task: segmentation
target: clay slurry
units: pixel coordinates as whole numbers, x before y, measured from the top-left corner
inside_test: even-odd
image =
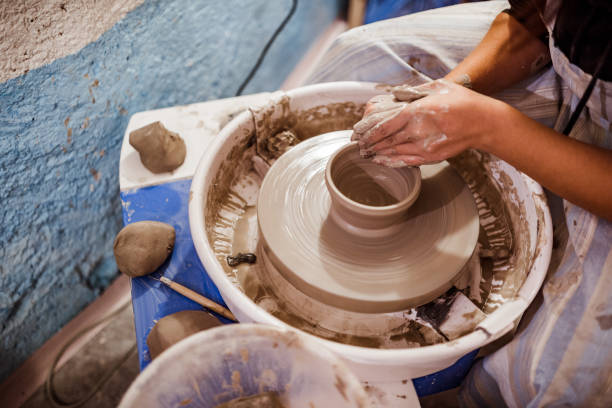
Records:
[[[158,173],[171,172],[183,164],[186,154],[186,146],[184,141],[177,133],[169,131],[158,121],[131,132],[129,138],[129,142],[139,154],[142,164],[149,170],[154,173]]]

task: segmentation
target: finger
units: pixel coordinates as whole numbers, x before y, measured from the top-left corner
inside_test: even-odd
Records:
[[[397,132],[404,127],[411,116],[410,112],[406,112],[406,108],[396,111],[386,119],[380,122],[364,133],[360,140],[364,143],[365,147],[370,147],[393,134]]]
[[[371,129],[376,125],[380,123],[389,117],[398,114],[402,108],[397,106],[393,109],[374,113],[368,115],[364,115],[362,119],[353,126],[353,130],[359,134],[363,134]]]
[[[368,149],[361,149],[360,147],[360,156],[363,158],[370,158],[374,156],[375,154],[374,152]]]
[[[402,85],[394,87],[390,90],[398,101],[412,102],[427,96],[437,94],[443,94],[448,93],[453,85],[445,80],[441,79],[422,84],[417,86],[410,86]]]
[[[411,120],[404,125],[401,129],[372,145],[363,145],[374,152],[378,152],[404,144],[417,146],[423,137],[424,131],[421,118],[418,116],[413,116]]]
[[[378,95],[370,99],[367,104],[364,112],[364,116],[368,115],[374,112],[379,112],[395,108],[399,104],[392,95],[385,94],[383,95]]]
[[[410,166],[418,166],[424,164],[425,160],[423,157],[415,155],[386,156],[382,155],[377,155],[372,159],[374,163],[382,165],[389,167],[396,168]]]
[[[437,151],[448,139],[447,135],[443,133],[435,133],[422,140],[421,144],[424,150],[430,153]]]
[[[367,149],[375,153],[380,152],[384,150],[391,152],[393,152],[393,148],[398,145],[402,143],[411,142],[401,136],[399,132],[397,132],[383,139],[377,143],[373,145],[366,146]]]
[[[420,99],[429,95],[433,92],[428,89],[420,89],[416,87],[398,86],[393,88],[392,88],[391,92],[398,101],[411,102]]]
[[[376,155],[391,156],[409,155],[422,156],[423,154],[423,149],[417,144],[412,142],[408,143],[399,144],[389,148],[382,149],[375,151]]]

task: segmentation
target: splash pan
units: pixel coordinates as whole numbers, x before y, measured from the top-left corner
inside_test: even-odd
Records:
[[[273,95],[267,107],[240,114],[222,130],[206,155],[202,159],[192,183],[189,210],[191,232],[198,255],[229,307],[241,322],[256,322],[282,326],[292,326],[308,334],[344,358],[358,375],[373,381],[398,381],[435,372],[450,365],[467,353],[496,339],[509,331],[535,296],[544,279],[550,258],[552,231],[550,217],[541,186],[497,158],[472,150],[448,161],[450,166],[467,187],[475,204],[479,220],[478,247],[493,250],[505,248],[511,255],[504,259],[481,259],[482,275],[474,275],[469,262],[452,281],[456,286],[426,305],[387,312],[365,313],[361,310],[347,310],[323,302],[301,290],[276,267],[270,267],[270,257],[262,253],[263,244],[258,225],[258,195],[265,173],[288,146],[328,133],[350,129],[360,118],[367,99],[386,91],[373,83],[342,82],[315,85]],[[451,336],[442,331],[429,311],[460,296],[483,313],[484,318],[469,329]],[[228,266],[225,258],[238,252],[256,252],[259,261],[252,265]]]

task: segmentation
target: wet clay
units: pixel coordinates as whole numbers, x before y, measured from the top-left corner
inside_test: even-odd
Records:
[[[392,95],[378,95],[370,100],[367,113],[353,128],[352,140],[360,142],[362,157],[371,157],[375,163],[388,167],[399,168],[411,165],[421,165],[425,161],[418,155],[400,155],[393,149],[387,149],[386,153],[382,151],[376,152],[373,147],[387,142],[387,148],[408,143],[418,146],[426,151],[447,140],[447,135],[436,126],[432,126],[432,117],[437,114],[435,110],[421,108],[412,102],[433,94],[444,94],[449,92],[448,84],[443,79],[415,87],[404,85],[391,88]],[[381,135],[380,131],[386,124],[396,120],[401,115],[399,122],[405,122],[407,114],[411,119],[402,127],[402,131],[396,130],[385,134],[383,139],[380,139]],[[447,110],[448,106],[440,105],[441,111]]]
[[[140,221],[128,225],[119,232],[115,239],[113,247],[115,259],[119,270],[123,273],[131,277],[137,277],[147,275],[153,272],[160,267],[172,252],[175,240],[175,231],[173,227],[165,223],[154,221]]]
[[[274,99],[267,105],[258,109],[252,109],[255,136],[256,140],[256,154],[270,164],[283,153],[282,149],[277,149],[278,144],[285,145],[286,141],[290,141],[292,145],[296,144],[295,137],[298,142],[324,133],[351,128],[353,124],[359,120],[363,114],[364,105],[348,102],[323,105],[297,112],[290,110],[291,101],[289,97],[283,94]],[[279,139],[285,139],[285,142],[279,143]]]
[[[299,140],[297,136],[293,131],[289,130],[285,130],[274,135],[270,137],[267,141],[267,149],[270,153],[276,157],[280,156],[284,153],[291,147],[297,144]]]
[[[165,128],[161,122],[157,121],[148,125],[131,132],[129,136],[129,142],[139,154],[142,164],[149,170],[154,173],[158,173],[171,172],[183,164],[186,154],[186,147],[185,143],[178,133],[172,132]]]
[[[372,206],[387,206],[396,204],[400,201],[386,189],[365,171],[357,169],[351,178],[341,178],[336,183],[341,193],[348,198],[361,204]]]
[[[302,142],[277,160],[268,172],[262,184],[257,205],[257,215],[262,239],[265,243],[264,254],[286,279],[307,295],[338,308],[365,313],[394,312],[428,302],[447,290],[473,253],[479,234],[478,216],[472,196],[460,178],[446,162],[421,168],[423,178],[421,194],[412,196],[417,169],[387,169],[360,158],[356,143],[343,150],[350,137],[350,131],[328,133]],[[354,160],[372,167],[372,174],[382,176],[380,183],[402,202],[383,207],[360,206],[329,192],[324,172],[334,173],[339,182],[352,176],[341,166]],[[385,177],[398,176],[389,184],[385,184]],[[340,148],[340,154],[331,157]],[[403,190],[401,181],[406,181]]]
[[[290,111],[290,98],[284,94],[271,101],[268,105],[257,109],[250,109],[253,119],[250,125],[242,129],[243,135],[232,148],[216,172],[215,178],[207,195],[205,210],[205,222],[207,234],[214,234],[218,212],[228,203],[228,196],[231,202],[230,207],[235,208],[243,208],[245,204],[241,198],[232,192],[232,186],[252,170],[255,162],[259,173],[264,176],[268,169],[267,165],[280,156],[277,152],[268,150],[268,137],[289,130],[301,141],[327,132],[350,129],[362,117],[364,110],[364,105],[351,102],[335,103],[317,106],[299,111]],[[218,259],[224,259],[229,253]],[[263,177],[259,176],[259,184]]]
[[[336,187],[342,195],[360,204],[377,207],[394,205],[410,197],[416,200],[420,187],[420,172],[418,168],[391,169],[378,166],[366,159],[360,156],[359,147],[355,142],[338,151],[328,162],[329,170],[328,188],[333,200],[334,188],[330,188],[330,184]]]
[[[362,117],[353,127],[354,132],[351,138],[354,141],[360,140],[371,130],[378,124],[391,119],[401,112],[404,108],[408,106],[408,103],[399,101],[392,95],[378,95],[370,100],[370,110],[367,116]],[[362,152],[365,156],[367,152]]]
[[[172,345],[189,336],[203,330],[222,325],[220,321],[208,313],[203,311],[195,310],[185,310],[166,316],[161,319],[154,325],[149,334],[146,341],[151,359],[155,358]]]
[[[473,330],[479,322],[483,320],[486,316],[471,300],[460,291],[455,288],[451,288],[448,292],[431,302],[416,309],[419,316],[430,323],[435,327],[449,340],[453,340]]]
[[[273,392],[267,392],[246,397],[240,397],[216,406],[215,408],[284,408],[284,405],[281,403],[277,394]]]
[[[269,136],[289,128],[305,132],[297,134],[300,140],[325,132],[348,129],[361,119],[365,105],[352,103],[323,105],[304,111],[290,111],[288,97],[283,96],[280,106],[275,102],[262,110],[254,111],[252,126],[244,126],[243,137],[235,142],[219,168],[213,170],[216,175],[208,193],[205,208],[206,233],[219,262],[223,267],[230,281],[263,309],[291,326],[325,339],[357,346],[388,349],[418,347],[447,341],[432,324],[419,317],[414,309],[382,314],[363,314],[341,310],[325,304],[303,294],[287,281],[277,277],[273,269],[266,269],[262,262],[229,267],[224,257],[240,252],[257,252],[260,239],[257,226],[257,213],[255,203],[260,184],[268,169],[265,158],[270,152],[258,150],[255,145],[260,143],[264,150]],[[476,275],[471,281],[477,280],[476,287],[461,289],[473,301],[472,291],[478,293],[481,299],[475,303],[481,311],[490,313],[517,293],[535,256],[525,247],[514,242],[528,242],[529,236],[521,202],[517,199],[511,183],[503,174],[499,182],[491,175],[497,168],[496,159],[470,150],[451,160],[451,165],[466,182],[476,202],[480,219],[479,245],[484,249],[502,253],[510,256],[481,259],[481,280]],[[254,167],[255,162],[260,164],[258,172]],[[392,87],[386,86],[381,90],[390,91]]]
[[[425,88],[422,86],[400,85],[392,88],[391,91],[394,97],[399,101],[408,102],[412,102],[432,94],[434,93],[438,93],[438,90],[433,89],[429,88]]]
[[[418,199],[421,188],[421,172],[419,168],[411,167],[395,169],[378,166],[370,160],[361,156],[356,141],[343,146],[327,160],[325,168],[325,182],[331,201],[329,217],[350,235],[359,235],[360,237],[380,239],[398,233],[410,207]],[[300,163],[299,158],[292,165]],[[304,206],[311,205],[305,201]]]
[[[469,150],[449,160],[465,181],[475,200],[479,212],[481,228],[479,242],[483,250],[504,253],[508,253],[509,256],[496,259],[485,257],[481,258],[482,272],[481,292],[483,292],[482,301],[479,305],[485,313],[491,313],[507,300],[515,296],[527,275],[536,254],[530,256],[528,246],[515,244],[519,242],[526,243],[530,241],[527,222],[521,214],[521,202],[517,197],[516,190],[508,176],[502,173],[500,174],[503,190],[489,175],[498,168],[496,162],[491,156],[474,150]]]

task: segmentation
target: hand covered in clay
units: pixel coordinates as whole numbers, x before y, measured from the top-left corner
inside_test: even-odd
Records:
[[[491,122],[490,107],[496,100],[477,93],[457,84],[444,80],[438,80],[416,87],[400,86],[392,88],[392,95],[380,95],[373,98],[367,103],[363,119],[354,125],[353,140],[359,141],[361,154],[366,157],[373,156],[374,162],[391,167],[416,166],[440,161],[456,155],[468,148],[476,148],[481,137],[487,134]]]

